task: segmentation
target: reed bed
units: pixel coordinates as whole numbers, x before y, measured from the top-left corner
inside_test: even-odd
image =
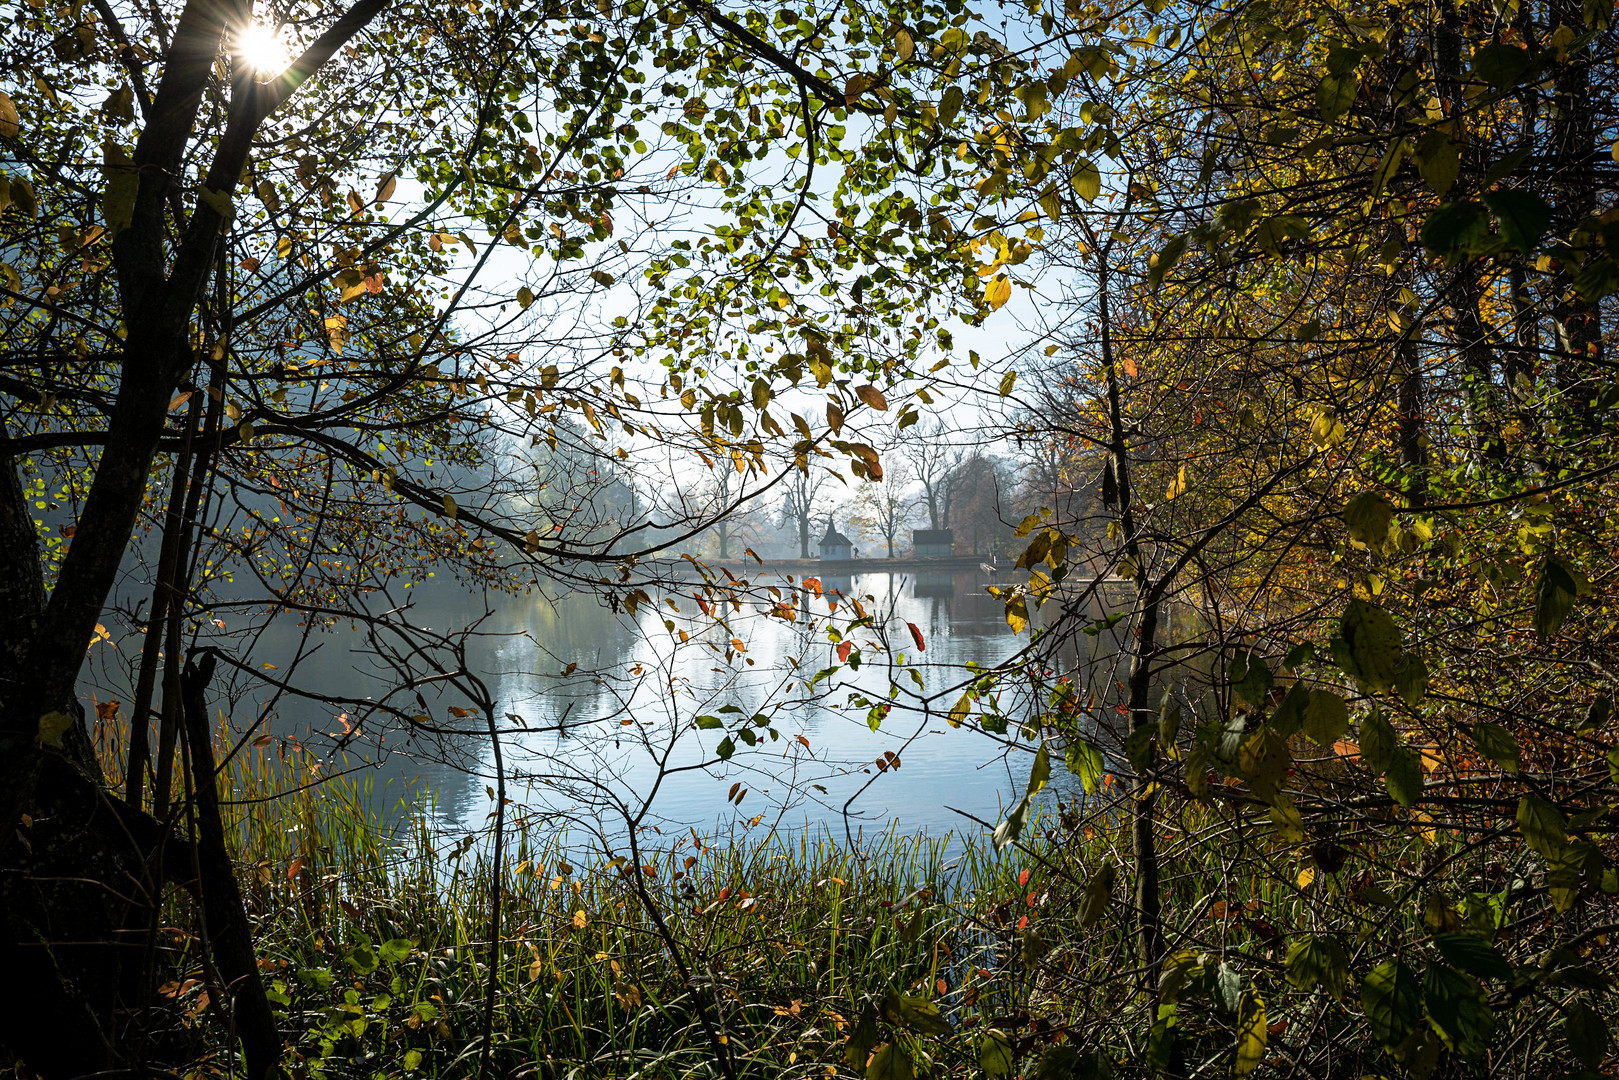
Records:
[[[864,1021],[881,1041],[902,1043],[914,1075],[1075,1077],[1149,1075],[1151,1027],[1133,950],[1126,876],[1128,838],[1118,803],[1101,799],[1035,819],[1018,847],[997,853],[985,840],[882,833],[853,848],[827,835],[785,835],[756,826],[713,837],[642,832],[638,854],[582,842],[535,814],[511,813],[499,883],[503,915],[491,939],[490,910],[495,871],[488,836],[445,833],[423,801],[381,815],[375,794],[353,776],[323,777],[308,758],[254,747],[228,761],[220,780],[265,980],[281,1019],[293,1075],[312,1077],[474,1077],[489,1028],[487,1076],[553,1079],[868,1076]],[[1208,961],[1210,1005],[1179,1009],[1175,1053],[1203,1074],[1226,1075],[1237,1019],[1220,997],[1251,985],[1265,1000],[1273,1047],[1285,1054],[1290,1031],[1343,1039],[1340,1058],[1353,1076],[1392,1068],[1385,1050],[1352,1041],[1357,1002],[1290,989],[1282,969],[1287,941],[1304,932],[1342,933],[1345,911],[1358,912],[1344,941],[1356,968],[1374,961],[1383,933],[1421,933],[1436,918],[1432,902],[1397,892],[1377,899],[1368,870],[1302,875],[1299,852],[1232,807],[1186,807],[1162,828],[1164,925],[1171,953]],[[226,1077],[228,1017],[221,1017],[184,893],[172,898],[165,990],[189,1036],[183,1073]],[[1493,934],[1507,917],[1478,881],[1442,916]],[[1404,836],[1378,844],[1378,860],[1395,866],[1443,857],[1447,840]],[[882,1003],[897,993],[928,1004],[949,1027],[896,1023]],[[1534,1015],[1501,1014],[1503,1026],[1533,1023]]]

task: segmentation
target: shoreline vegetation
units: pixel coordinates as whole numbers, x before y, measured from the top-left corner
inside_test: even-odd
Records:
[[[999,853],[987,837],[957,839],[885,831],[852,847],[829,835],[778,836],[754,818],[720,837],[643,828],[633,857],[611,857],[536,816],[508,815],[498,932],[491,938],[492,858],[488,835],[443,833],[423,801],[384,816],[359,776],[324,777],[305,755],[247,748],[220,771],[221,799],[267,992],[286,1043],[284,1065],[293,1077],[542,1077],[553,1080],[659,1077],[1024,1077],[1051,1080],[1135,1075],[1154,1047],[1103,1042],[1144,999],[1119,868],[1132,842],[1123,786],[1104,781],[1095,797],[1033,818],[1021,842]],[[1237,799],[1163,824],[1162,844],[1178,871],[1161,883],[1169,948],[1155,1029],[1178,1036],[1160,1068],[1224,1076],[1262,1024],[1270,1055],[1318,1055],[1318,1042],[1373,1008],[1347,993],[1343,969],[1379,947],[1390,920],[1414,943],[1410,964],[1447,959],[1511,995],[1493,1021],[1510,1044],[1547,1039],[1548,990],[1601,988],[1610,926],[1594,925],[1571,943],[1532,915],[1540,889],[1440,833],[1367,835],[1363,864],[1396,868],[1381,878],[1318,843],[1301,868],[1288,844],[1259,845],[1242,865],[1224,862],[1218,837],[1255,828],[1265,818]],[[161,1044],[147,1047],[154,1067],[168,1057],[186,1077],[232,1076],[217,976],[203,957],[190,895],[174,893],[157,944]],[[1347,1037],[1333,1044],[1331,1076],[1375,1075],[1388,1053]],[[1327,906],[1346,903],[1364,912],[1358,933],[1329,933],[1290,947]],[[1175,1000],[1208,993],[1215,1008],[1177,1018]],[[1451,1076],[1492,1076],[1489,1060],[1456,1060]],[[1458,891],[1432,887],[1434,869],[1449,861]],[[1554,1037],[1581,1054],[1565,1025]]]

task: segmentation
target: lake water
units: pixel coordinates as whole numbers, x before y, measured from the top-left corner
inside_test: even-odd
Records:
[[[696,585],[670,591],[680,610],[642,603],[635,615],[611,611],[592,593],[480,596],[440,585],[418,592],[413,608],[390,616],[453,638],[475,624],[462,649],[465,665],[497,702],[512,815],[538,817],[611,836],[622,835],[629,821],[709,834],[756,820],[782,829],[825,828],[836,835],[894,827],[906,832],[983,832],[967,814],[992,824],[1022,791],[1031,762],[1026,746],[945,722],[971,662],[990,666],[1017,652],[1029,639],[1011,633],[983,572],[866,573],[842,578],[822,574],[822,597],[788,591],[786,576],[760,570],[752,581],[757,589],[774,582],[797,607],[794,621],[762,616],[757,605],[726,613],[724,626],[696,615]],[[445,656],[394,653],[387,632],[358,625],[314,630],[283,614],[233,646],[253,664],[217,676],[220,707],[234,731],[271,739],[253,754],[303,747],[331,770],[355,768],[384,807],[427,793],[448,830],[477,831],[490,815],[494,772],[488,736],[430,737],[374,708],[381,703],[470,731],[482,731],[482,715],[453,716],[471,703],[433,673],[451,668]],[[852,597],[874,616],[874,626],[851,635],[863,663],[804,687],[817,671],[839,663],[822,623],[833,603],[847,616]],[[142,639],[131,634],[93,658],[101,696],[125,696]],[[725,729],[699,730],[695,717],[717,717],[730,729],[763,709],[778,736],[756,727],[759,744],[714,763]],[[903,703],[917,704],[919,679],[933,711],[898,707],[873,731],[866,708],[847,706],[852,693],[882,702],[897,683]],[[1059,765],[1046,798],[1067,798],[1078,787]],[[271,686],[267,679],[342,700],[328,703]],[[918,651],[910,625],[924,638]],[[423,685],[402,693],[412,677]]]

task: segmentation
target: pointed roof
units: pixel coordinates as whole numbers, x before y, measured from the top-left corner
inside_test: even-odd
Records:
[[[820,541],[820,546],[841,546],[852,547],[852,540],[837,530],[834,525],[831,517],[828,517],[827,531]]]

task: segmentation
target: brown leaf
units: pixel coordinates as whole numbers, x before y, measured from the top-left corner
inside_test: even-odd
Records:
[[[872,408],[881,411],[887,411],[888,405],[885,397],[875,386],[868,384],[857,387],[855,391],[860,400]]]

